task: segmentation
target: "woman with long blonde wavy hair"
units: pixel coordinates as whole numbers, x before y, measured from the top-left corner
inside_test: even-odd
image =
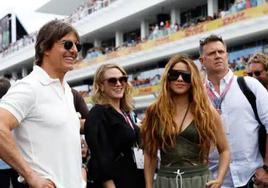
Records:
[[[211,105],[204,89],[201,76],[197,67],[191,59],[183,55],[175,55],[168,61],[161,79],[160,92],[156,102],[149,106],[145,113],[145,117],[142,123],[141,132],[145,156],[144,173],[145,171],[146,188],[153,188],[153,177],[156,166],[157,152],[159,148],[161,160],[160,165],[155,183],[155,188],[188,188],[192,187],[197,188],[204,188],[208,186],[215,188],[221,185],[228,167],[229,161],[229,150],[228,146],[219,115]],[[209,173],[207,161],[210,150],[215,145],[220,153],[220,163],[217,180],[209,180]]]

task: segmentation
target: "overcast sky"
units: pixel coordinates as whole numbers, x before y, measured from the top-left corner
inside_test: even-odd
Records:
[[[20,21],[27,31],[29,33],[39,30],[39,29],[42,25],[48,21],[60,16],[54,15],[35,12],[36,10],[48,2],[50,0],[0,0],[0,19],[9,13],[15,13]]]

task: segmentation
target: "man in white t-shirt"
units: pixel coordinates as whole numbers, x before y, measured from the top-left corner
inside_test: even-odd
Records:
[[[38,33],[35,48],[35,65],[32,72],[23,79],[16,82],[2,99],[0,103],[0,157],[15,169],[22,176],[18,179],[26,182],[30,188],[39,188],[43,187],[50,188],[82,188],[80,133],[79,135],[80,123],[74,108],[73,97],[70,87],[64,79],[66,72],[72,70],[77,58],[78,53],[81,48],[77,31],[70,25],[62,21],[55,20],[49,22],[42,27]],[[10,133],[14,129],[14,137]]]

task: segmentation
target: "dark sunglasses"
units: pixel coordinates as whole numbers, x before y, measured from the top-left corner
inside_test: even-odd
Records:
[[[74,45],[75,45],[78,52],[81,50],[81,44],[72,42],[71,40],[65,40],[61,41],[64,46],[64,47],[66,50],[70,50],[73,46]]]
[[[116,85],[119,80],[120,84],[123,84],[127,82],[128,80],[128,76],[122,76],[118,78],[114,77],[108,78],[103,81],[107,81],[109,84],[113,85]]]
[[[176,81],[179,77],[181,75],[183,80],[185,81],[183,82],[190,83],[191,83],[191,73],[187,71],[184,71],[171,69],[170,71],[169,69],[168,76],[168,80],[171,81]]]
[[[258,76],[260,76],[263,71],[255,71],[251,72],[248,72],[247,75],[252,77],[253,75]]]

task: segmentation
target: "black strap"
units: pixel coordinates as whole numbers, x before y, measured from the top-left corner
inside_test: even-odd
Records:
[[[248,100],[251,105],[252,108],[254,112],[256,120],[257,120],[260,126],[258,134],[259,148],[259,150],[263,158],[265,157],[266,143],[266,139],[267,135],[265,127],[260,120],[257,110],[256,101],[256,97],[255,95],[250,89],[247,85],[245,81],[244,77],[238,77],[237,80],[239,86],[242,91]]]
[[[248,100],[251,105],[255,115],[256,120],[258,121],[259,125],[262,125],[263,126],[262,122],[261,122],[259,117],[258,115],[256,103],[256,98],[254,94],[247,85],[245,81],[244,77],[238,77],[237,80],[238,83],[240,88]]]

